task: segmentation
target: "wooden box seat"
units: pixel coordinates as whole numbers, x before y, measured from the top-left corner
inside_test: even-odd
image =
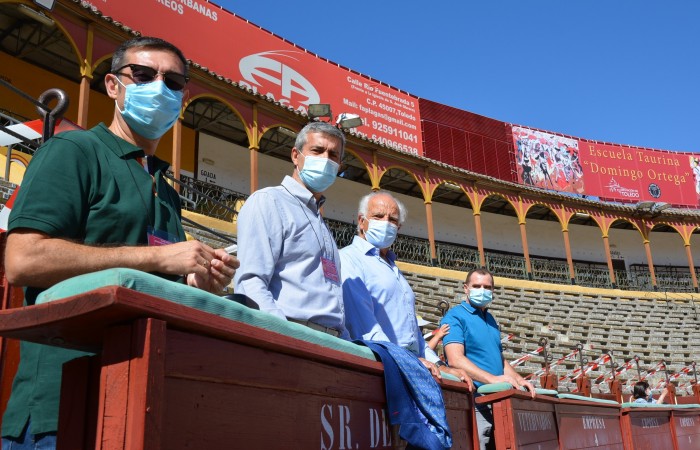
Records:
[[[0,336],[95,352],[95,356],[72,361],[64,366],[59,423],[59,449],[146,449],[231,448],[233,442],[238,448],[400,448],[402,444],[387,420],[382,364],[376,361],[371,350],[207,293],[136,271],[117,269],[77,277],[57,285],[44,292],[36,306],[0,311]],[[473,402],[464,385],[444,378],[441,385],[455,448],[473,449]]]

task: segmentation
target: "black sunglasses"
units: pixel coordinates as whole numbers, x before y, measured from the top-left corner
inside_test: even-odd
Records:
[[[114,75],[125,75],[131,77],[136,84],[146,84],[154,81],[158,74],[163,75],[164,83],[168,88],[175,91],[179,91],[183,89],[190,78],[177,72],[172,72],[162,73],[153,68],[137,64],[127,64],[112,72]],[[131,74],[119,73],[126,67],[131,68]]]

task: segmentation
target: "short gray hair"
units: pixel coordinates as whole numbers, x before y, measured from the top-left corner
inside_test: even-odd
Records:
[[[374,191],[362,197],[359,202],[358,211],[358,215],[363,215],[361,216],[367,217],[368,204],[370,199],[378,195],[383,195],[388,196],[393,199],[396,203],[398,207],[399,211],[399,225],[402,225],[405,221],[407,214],[406,208],[402,202],[395,197],[389,192],[385,190],[380,190],[378,191]],[[360,225],[358,221],[358,232]]]
[[[300,153],[307,142],[307,135],[310,133],[319,133],[336,138],[341,141],[340,158],[342,160],[344,153],[345,145],[346,141],[344,133],[338,128],[326,122],[309,122],[297,135],[295,143],[295,147]]]

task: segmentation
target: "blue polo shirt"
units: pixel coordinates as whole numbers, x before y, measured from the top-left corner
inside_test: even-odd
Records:
[[[493,317],[488,311],[473,307],[468,301],[464,301],[459,305],[450,309],[441,321],[441,325],[450,324],[450,332],[443,339],[443,345],[446,346],[452,343],[458,343],[464,345],[466,357],[479,368],[494,375],[503,375],[502,345],[500,338],[500,331],[498,325]],[[478,387],[485,383],[474,381],[474,385]]]

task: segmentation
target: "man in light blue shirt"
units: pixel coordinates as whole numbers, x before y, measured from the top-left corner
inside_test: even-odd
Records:
[[[419,328],[415,312],[415,296],[410,286],[395,263],[396,255],[389,249],[406,217],[406,212],[403,204],[386,191],[372,192],[361,199],[358,214],[358,233],[351,244],[340,251],[342,266],[343,296],[346,312],[346,325],[352,339],[356,339],[391,342],[407,349],[423,360],[424,365],[439,378],[441,371],[451,373],[471,385],[469,377],[462,370],[454,370],[445,365],[427,345]]]
[[[234,292],[246,295],[259,305],[260,309],[283,319],[300,323],[338,337],[349,338],[345,328],[340,275],[340,260],[335,242],[321,215],[320,209],[326,199],[322,194],[335,180],[344,150],[345,140],[343,133],[332,125],[322,122],[311,122],[300,131],[290,155],[295,168],[292,176],[286,176],[281,185],[260,190],[251,195],[238,214],[238,256],[241,266],[234,279]]]

